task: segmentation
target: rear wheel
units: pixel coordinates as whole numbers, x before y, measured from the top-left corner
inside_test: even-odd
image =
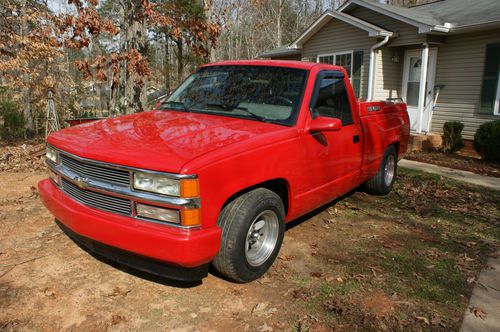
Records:
[[[396,177],[397,171],[397,155],[396,150],[394,146],[389,146],[386,150],[382,159],[382,161],[376,175],[365,183],[366,188],[369,193],[377,195],[384,195],[388,194],[391,190],[393,186]]]
[[[217,271],[230,280],[237,282],[248,282],[256,279],[263,275],[273,263],[281,247],[285,229],[284,217],[285,213],[283,203],[277,194],[267,189],[259,188],[244,194],[235,199],[224,208],[218,220],[218,225],[222,229],[221,246],[218,254],[212,263]]]

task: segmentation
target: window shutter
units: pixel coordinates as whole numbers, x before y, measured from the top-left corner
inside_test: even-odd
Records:
[[[360,98],[361,92],[361,74],[363,59],[363,51],[355,51],[353,54],[353,64],[352,75],[351,80],[355,94],[356,98]]]
[[[487,45],[486,52],[486,56],[483,77],[481,96],[481,100],[479,110],[479,114],[493,114],[495,100],[497,93],[497,89],[499,76],[500,58],[500,44],[494,44],[490,45]]]

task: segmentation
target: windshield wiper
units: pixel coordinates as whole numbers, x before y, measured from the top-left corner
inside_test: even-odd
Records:
[[[207,103],[206,106],[219,107],[224,110],[232,112],[235,109],[243,111],[255,119],[262,122],[269,122],[266,118],[252,112],[248,110],[248,108],[243,107],[236,105],[227,104]]]
[[[160,106],[160,110],[165,110],[164,107],[165,105],[170,104],[174,106],[181,106],[179,107],[183,109],[182,110],[186,112],[190,112],[189,108],[182,102],[174,101],[169,101],[162,103]],[[176,109],[178,109],[177,107]]]

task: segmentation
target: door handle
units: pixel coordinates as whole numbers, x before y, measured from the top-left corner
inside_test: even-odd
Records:
[[[360,136],[358,135],[354,135],[353,138],[353,143],[355,143],[355,144],[360,142]]]

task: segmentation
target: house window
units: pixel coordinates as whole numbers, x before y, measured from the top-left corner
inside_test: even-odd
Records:
[[[500,69],[500,44],[491,44],[486,46],[486,54],[483,77],[481,96],[481,101],[479,109],[479,113],[481,114],[500,115],[500,81],[499,77]]]
[[[363,51],[352,51],[348,52],[342,52],[330,54],[320,55],[316,58],[318,63],[325,63],[344,67],[348,75],[351,80],[356,97],[360,99],[361,83],[361,74],[363,62]]]
[[[325,63],[344,67],[349,77],[351,77],[352,73],[352,68],[353,52],[351,51],[349,52],[342,52],[330,54],[323,55],[319,55],[317,61],[317,62],[321,63]]]

